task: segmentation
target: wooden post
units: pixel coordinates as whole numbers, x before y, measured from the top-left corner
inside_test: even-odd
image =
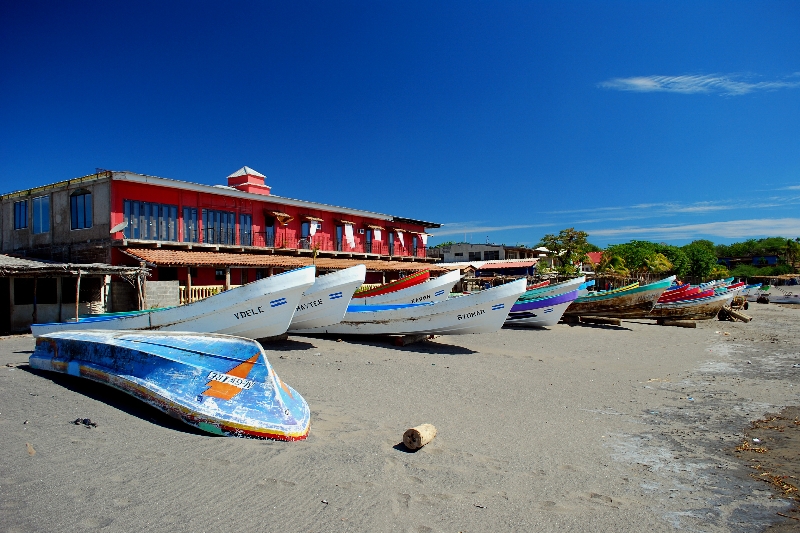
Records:
[[[268,272],[268,276],[271,277],[274,275],[274,267],[272,266],[270,266]]]
[[[76,291],[75,314],[75,321],[77,322],[78,321],[79,313],[79,301],[81,274],[80,268],[78,271],[78,275],[76,283]]]
[[[37,300],[37,285],[38,277],[34,276],[33,299],[33,304],[32,323],[38,323]]]
[[[230,283],[231,278],[230,273],[231,275],[231,271],[230,267],[226,267],[225,272],[225,283],[224,290],[226,291],[230,289],[231,281]]]
[[[63,286],[61,277],[56,277],[56,288],[57,296],[56,294],[58,309],[58,322],[62,322],[63,318],[62,317],[62,308],[63,304],[62,297],[62,290]]]
[[[191,266],[187,266],[187,274],[186,293],[186,297],[184,303],[186,304],[191,303],[192,277]]]

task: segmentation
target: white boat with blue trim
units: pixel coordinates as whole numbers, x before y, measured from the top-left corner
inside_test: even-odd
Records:
[[[378,305],[435,302],[447,299],[453,287],[459,280],[461,276],[459,270],[454,270],[435,278],[431,278],[424,282],[399,290],[375,296],[353,299],[352,305]]]
[[[34,336],[60,331],[89,330],[151,330],[214,333],[243,336],[255,330],[260,336],[248,338],[260,338],[279,335],[287,331],[304,291],[315,283],[315,266],[307,266],[253,282],[186,305],[141,312],[103,315],[83,318],[76,322],[34,324],[31,328]]]
[[[526,289],[526,279],[521,279],[497,287],[433,303],[390,304],[375,306],[357,304],[350,305],[342,322],[326,327],[297,330],[292,333],[309,334],[372,335],[393,335],[432,334],[449,335],[492,332],[497,331],[502,327],[513,304]]]
[[[289,327],[289,331],[300,329],[326,326],[340,322],[343,318],[351,301],[353,294],[357,288],[363,284],[366,276],[366,266],[362,264],[328,274],[317,277],[313,285],[305,291],[298,305]]]

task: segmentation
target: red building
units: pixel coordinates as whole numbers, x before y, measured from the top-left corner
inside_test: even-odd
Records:
[[[429,267],[426,251],[427,228],[439,228],[440,224],[361,210],[281,197],[272,194],[263,175],[246,166],[227,177],[227,185],[212,186],[126,172],[102,171],[92,175],[0,196],[2,204],[2,252],[75,263],[106,263],[114,265],[149,263],[152,281],[180,280],[181,285],[238,285],[291,267],[310,263],[313,257],[336,259],[340,262],[326,261],[330,269],[356,263],[368,263],[368,283],[385,279],[385,273],[416,270]]]

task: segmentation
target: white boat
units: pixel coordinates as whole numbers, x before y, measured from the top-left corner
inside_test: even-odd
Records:
[[[185,305],[150,311],[105,315],[83,318],[76,322],[37,324],[30,326],[34,336],[60,331],[68,331],[88,329],[97,330],[152,330],[231,334],[245,337],[242,333],[257,327],[261,336],[256,338],[274,336],[286,332],[304,291],[314,284],[315,276],[315,266],[309,266],[266,278],[223,292],[202,300]]]
[[[326,327],[301,330],[293,333],[357,335],[458,334],[494,332],[502,327],[514,302],[525,290],[527,280],[521,279],[510,283],[470,294],[432,303],[381,305],[382,306],[350,305],[342,323]]]
[[[566,310],[579,294],[577,286],[572,285],[574,290],[560,294],[550,295],[539,299],[519,300],[513,305],[506,322],[506,326],[546,327],[556,325]]]
[[[328,274],[317,277],[313,285],[305,291],[298,305],[289,327],[289,331],[300,329],[326,326],[340,322],[343,318],[355,290],[364,283],[366,272],[366,266],[362,264]],[[253,338],[260,338],[264,337],[255,337],[244,335]]]
[[[786,289],[786,286],[772,286],[772,287],[768,296],[770,303],[791,304],[800,304],[800,293],[795,289],[794,293]]]
[[[435,278],[432,278],[422,283],[392,292],[370,297],[354,299],[352,304],[357,305],[377,305],[434,302],[447,299],[453,286],[460,280],[460,274],[459,270],[454,270]]]

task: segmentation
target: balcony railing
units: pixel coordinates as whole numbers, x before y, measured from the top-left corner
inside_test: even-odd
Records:
[[[232,230],[216,231],[212,227],[199,232],[200,243],[236,246],[247,246],[295,250],[312,250],[316,249],[321,252],[336,251],[346,253],[386,255],[390,256],[428,258],[426,246],[419,246],[415,248],[411,246],[402,247],[398,242],[393,243],[392,248],[387,241],[356,241],[353,248],[345,241],[337,241],[335,237],[324,234],[317,234],[312,237],[297,238],[297,234],[291,231],[263,232],[255,232],[251,233]],[[198,242],[185,239],[184,242]]]

